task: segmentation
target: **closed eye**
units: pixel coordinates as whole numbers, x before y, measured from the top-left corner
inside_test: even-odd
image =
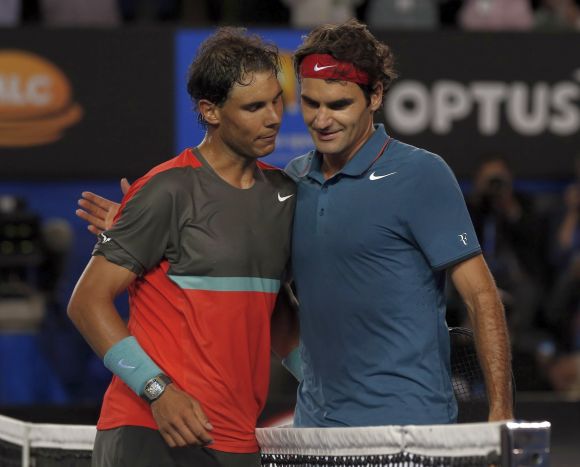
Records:
[[[328,107],[332,110],[342,110],[346,108],[351,105],[354,101],[351,99],[339,99],[341,100],[334,101],[328,104]]]
[[[266,103],[262,102],[256,102],[247,105],[242,108],[245,110],[251,112],[255,112],[264,107]]]
[[[311,108],[318,108],[320,104],[317,102],[311,99],[306,96],[302,95],[301,97],[303,104]]]
[[[247,104],[242,107],[242,109],[251,112],[255,112],[265,107],[267,102],[263,101],[255,101],[257,102],[252,102]],[[282,95],[283,91],[280,91],[274,98],[272,101],[273,104],[276,104],[280,99]]]

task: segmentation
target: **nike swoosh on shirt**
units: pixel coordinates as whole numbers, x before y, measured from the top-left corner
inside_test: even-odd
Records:
[[[371,179],[372,181],[381,179],[397,173],[398,172],[393,172],[383,175],[375,175],[375,172],[373,172],[369,177],[370,181]]]
[[[318,63],[316,63],[313,69],[317,72],[325,69],[330,68],[336,67],[336,65],[323,66],[319,66]]]
[[[282,202],[290,198],[295,195],[291,194],[286,196],[281,196],[280,192],[279,194],[278,192],[278,199],[281,203]]]

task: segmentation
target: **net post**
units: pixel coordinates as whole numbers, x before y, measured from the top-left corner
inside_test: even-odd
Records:
[[[22,467],[30,467],[30,436],[31,426],[27,422],[24,426],[24,437],[22,447],[21,457],[22,461]]]
[[[546,421],[541,422],[508,422],[501,427],[501,445],[502,467],[550,467],[550,434],[551,424]]]

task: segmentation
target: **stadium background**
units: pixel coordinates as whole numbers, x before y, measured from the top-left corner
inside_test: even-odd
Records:
[[[32,251],[1,250],[0,265],[4,287],[0,299],[0,373],[6,377],[0,387],[0,412],[28,420],[93,423],[109,374],[67,321],[65,307],[73,287],[88,259],[94,239],[74,213],[81,190],[89,190],[118,200],[120,176],[133,180],[155,165],[200,140],[201,134],[185,91],[185,72],[197,47],[211,29],[140,28],[119,30],[0,30],[0,196],[22,198],[18,216],[30,224]],[[565,186],[573,180],[573,162],[580,150],[580,35],[573,33],[541,33],[375,32],[394,48],[400,78],[391,90],[379,119],[395,137],[438,153],[451,165],[467,194],[481,155],[500,152],[508,159],[516,178],[516,189],[558,206]],[[547,419],[554,422],[555,443],[571,450],[580,414],[579,400],[533,385],[520,395],[517,414],[522,419]],[[299,113],[298,87],[288,61],[282,78],[286,111],[276,153],[266,160],[281,167],[293,156],[306,152],[311,147]],[[272,389],[265,419],[291,408],[294,384],[274,362]],[[286,61],[305,31],[278,28],[254,30],[279,45]],[[39,287],[45,300],[40,314],[14,315]],[[58,227],[47,235],[59,236],[64,228],[70,241],[57,252],[42,236],[45,225]],[[14,276],[32,287],[28,292],[8,290]],[[42,274],[57,275],[46,300]],[[64,95],[52,96],[50,84],[60,80]],[[523,368],[522,380],[534,380],[534,367]],[[3,214],[1,228],[15,219]],[[48,75],[35,89],[34,78]],[[126,313],[125,299],[119,299],[119,307]]]

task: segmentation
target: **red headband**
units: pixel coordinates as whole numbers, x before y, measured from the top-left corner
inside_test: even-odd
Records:
[[[302,78],[333,79],[352,82],[368,86],[369,82],[368,74],[356,67],[353,63],[337,61],[333,56],[327,54],[312,54],[305,57],[300,64],[300,77]]]

